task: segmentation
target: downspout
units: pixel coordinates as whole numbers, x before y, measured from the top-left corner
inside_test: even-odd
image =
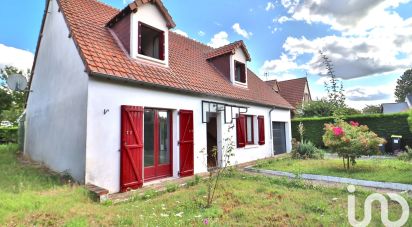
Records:
[[[271,115],[272,111],[273,111],[277,108],[275,107],[273,107],[269,112],[269,117],[270,123],[269,121],[270,128],[269,126],[270,130],[270,134],[271,148],[271,157],[275,156],[274,155],[274,151],[273,136],[273,131],[272,127],[273,127]]]

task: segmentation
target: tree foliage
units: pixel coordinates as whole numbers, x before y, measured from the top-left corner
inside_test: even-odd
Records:
[[[404,102],[406,97],[409,93],[412,93],[412,69],[407,69],[403,74],[397,81],[397,85],[395,89],[395,93],[396,101],[399,102]]]
[[[376,114],[381,113],[381,106],[377,105],[369,105],[365,106],[362,110],[362,113],[365,114]]]
[[[17,124],[17,120],[24,110],[25,102],[26,92],[22,91],[11,91],[7,86],[6,82],[9,76],[13,74],[19,74],[23,75],[27,77],[30,73],[30,69],[24,72],[12,66],[7,66],[3,69],[0,69],[0,121],[6,120],[12,122],[13,124]]]

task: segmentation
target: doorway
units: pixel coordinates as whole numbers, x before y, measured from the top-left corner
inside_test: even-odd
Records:
[[[144,180],[148,181],[172,176],[172,116],[170,111],[165,110],[145,109],[144,112],[144,160]]]
[[[217,118],[216,114],[214,114],[209,116],[209,121],[207,124],[207,165],[208,169],[211,168],[216,168],[217,166],[218,154],[217,145],[218,147],[217,140],[217,136],[218,138],[217,131]]]
[[[286,153],[286,142],[285,123],[283,122],[272,122],[272,132],[273,140],[274,154],[279,154]]]

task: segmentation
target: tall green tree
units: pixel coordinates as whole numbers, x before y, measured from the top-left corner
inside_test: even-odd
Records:
[[[403,74],[397,81],[397,85],[395,89],[395,94],[397,103],[398,102],[404,102],[406,97],[409,93],[412,93],[412,69],[407,69]]]
[[[12,122],[13,124],[17,124],[17,120],[24,110],[26,93],[25,91],[11,91],[7,86],[6,82],[9,76],[15,74],[20,74],[26,76],[26,79],[30,73],[30,69],[25,72],[12,66],[7,66],[0,70],[0,120],[2,121],[4,120]]]
[[[369,105],[365,106],[362,110],[362,113],[367,114],[374,114],[381,113],[381,106],[377,105]]]

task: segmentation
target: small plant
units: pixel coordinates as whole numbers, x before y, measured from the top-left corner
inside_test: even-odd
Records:
[[[348,170],[350,169],[350,163],[352,166],[356,164],[356,160],[355,159],[360,157],[363,155],[372,155],[379,154],[379,144],[384,144],[387,142],[385,140],[377,136],[374,132],[370,131],[368,127],[364,125],[359,125],[359,123],[351,121],[350,123],[338,119],[335,124],[325,124],[325,133],[323,136],[323,141],[326,147],[329,147],[331,151],[338,154],[343,160],[344,168]]]
[[[404,147],[407,149],[403,152],[399,154],[398,159],[400,160],[407,161],[411,161],[412,159],[412,148],[411,148],[408,146]]]
[[[291,151],[292,158],[297,159],[323,159],[324,157],[325,151],[321,149],[319,149],[310,141],[297,142],[295,138],[292,141],[292,153]]]
[[[150,189],[152,190],[149,190],[145,191],[142,197],[143,200],[147,200],[152,198],[156,196],[158,193],[156,190]]]
[[[302,144],[304,141],[304,136],[303,138],[305,130],[304,126],[302,122],[300,122],[298,127],[298,131],[300,136],[301,142]]]
[[[166,185],[166,191],[170,193],[171,192],[175,192],[178,188],[179,186],[177,184],[173,183],[170,183]]]

